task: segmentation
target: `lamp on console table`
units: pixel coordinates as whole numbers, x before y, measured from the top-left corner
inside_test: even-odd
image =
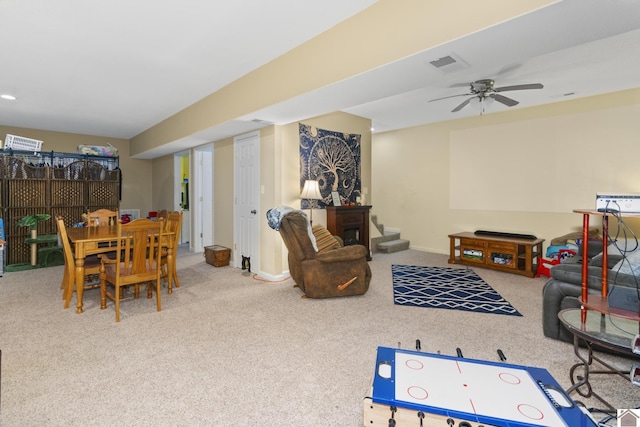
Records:
[[[317,180],[306,180],[302,191],[299,198],[309,200],[310,210],[310,224],[312,224],[313,200],[319,200],[323,198],[320,191],[319,184]]]

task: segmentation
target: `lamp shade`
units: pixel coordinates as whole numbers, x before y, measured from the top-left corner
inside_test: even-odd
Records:
[[[306,180],[302,191],[299,197],[303,199],[318,200],[323,198],[320,191],[319,184],[317,180]]]

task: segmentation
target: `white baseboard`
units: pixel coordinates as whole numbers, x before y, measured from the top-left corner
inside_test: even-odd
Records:
[[[256,273],[259,277],[268,281],[277,282],[283,281],[291,277],[289,271],[284,271],[282,274],[278,275],[267,274],[262,272]]]

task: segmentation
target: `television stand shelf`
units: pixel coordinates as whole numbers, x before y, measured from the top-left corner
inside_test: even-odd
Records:
[[[448,261],[451,264],[461,264],[480,267],[532,277],[535,276],[542,250],[543,239],[532,239],[501,237],[475,234],[471,232],[462,232],[449,235],[450,241],[450,257]]]

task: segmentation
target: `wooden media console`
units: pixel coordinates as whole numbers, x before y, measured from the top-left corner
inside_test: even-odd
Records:
[[[522,275],[529,277],[534,277],[542,252],[542,244],[545,239],[481,235],[470,232],[462,232],[449,235],[450,241],[450,257],[448,261],[451,264],[461,264],[480,267]]]

